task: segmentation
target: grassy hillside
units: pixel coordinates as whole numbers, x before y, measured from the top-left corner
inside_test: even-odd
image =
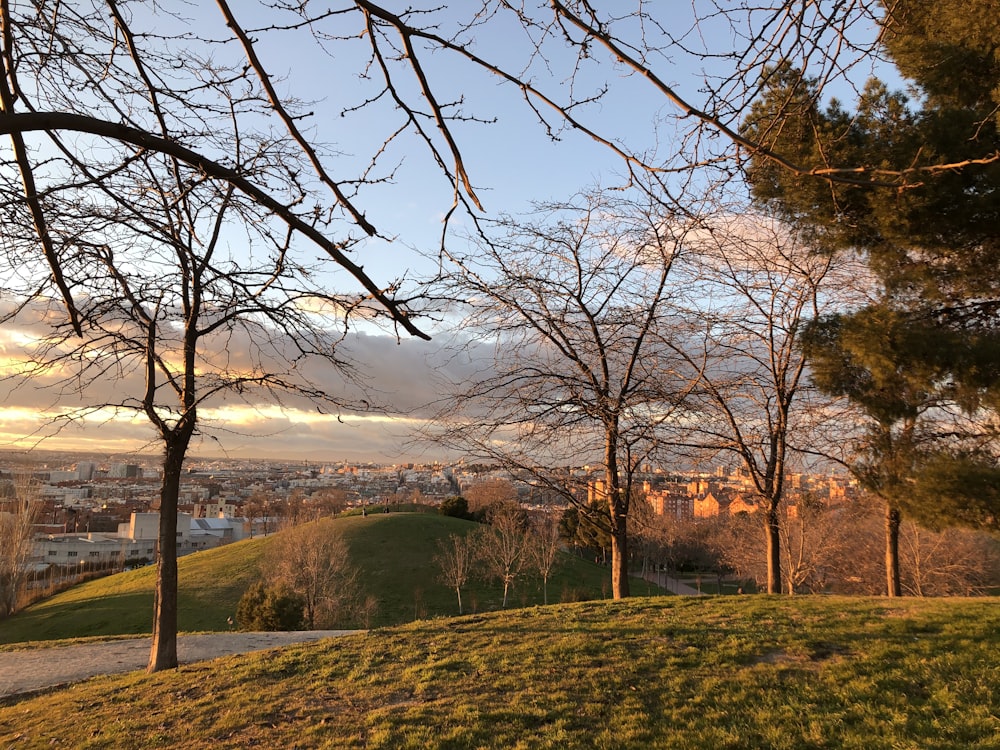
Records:
[[[1000,600],[903,600],[808,597],[673,597],[562,605],[415,623],[335,640],[190,665],[173,672],[98,678],[0,709],[0,746],[110,748],[364,747],[369,748],[807,748],[952,748],[966,750],[1000,748]]]
[[[379,606],[365,625],[386,625],[458,613],[454,593],[437,582],[437,569],[432,560],[438,539],[477,528],[473,523],[434,514],[391,513],[337,519],[350,548],[353,562],[361,568],[365,594],[375,597]],[[82,584],[37,604],[8,620],[0,621],[0,643],[150,632],[155,569],[150,566]],[[237,603],[244,590],[260,573],[260,566],[270,539],[252,539],[180,558],[179,628],[184,632],[228,630],[227,618],[235,613]],[[571,601],[607,597],[609,576],[605,568],[568,556],[549,585],[549,601]],[[463,594],[467,612],[497,609],[503,596],[495,583],[473,582]],[[543,602],[540,581],[527,578],[516,582],[511,597],[511,607]],[[637,594],[649,591],[645,582],[635,582]]]
[[[147,566],[81,584],[40,602],[9,619],[0,621],[0,643],[96,636],[147,633],[151,632],[156,567]],[[256,578],[267,540],[253,539],[182,557],[179,561],[179,626],[182,631],[224,630],[228,628],[226,618],[235,611],[235,605],[245,588]]]
[[[432,514],[376,514],[366,517],[354,516],[338,520],[349,544],[352,558],[364,571],[365,589],[379,599],[379,608],[371,624],[378,625],[397,624],[436,616],[457,614],[457,602],[454,592],[438,582],[438,569],[433,559],[438,541],[452,534],[468,533],[478,527],[476,523]],[[610,575],[608,569],[566,554],[550,581],[548,591],[550,603],[610,597]],[[463,591],[463,602],[466,613],[497,610],[502,604],[502,589],[498,583],[474,580]],[[510,596],[510,607],[517,607],[543,603],[542,581],[527,571],[515,583]],[[653,593],[644,581],[632,581],[637,593]]]

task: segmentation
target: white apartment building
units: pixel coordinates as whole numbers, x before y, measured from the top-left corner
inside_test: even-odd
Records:
[[[117,533],[103,532],[70,533],[42,535],[34,540],[33,563],[56,565],[105,566],[117,564],[125,566],[154,560],[157,552],[159,512],[132,513],[129,523],[120,524]],[[178,556],[215,547],[244,538],[244,519],[194,519],[188,513],[178,513],[176,548]]]

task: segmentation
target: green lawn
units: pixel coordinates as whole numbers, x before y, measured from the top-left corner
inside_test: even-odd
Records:
[[[103,677],[0,708],[0,747],[157,748],[325,747],[330,748],[765,748],[947,748],[977,750],[1000,747],[1000,599],[900,600],[821,597],[660,597],[559,605],[418,622],[329,641],[195,664],[165,673]]]
[[[35,604],[11,618],[0,622],[0,644],[94,636],[151,633],[155,566],[147,566],[81,584]],[[227,629],[226,619],[235,609],[235,604],[249,583],[256,579],[267,540],[253,539],[183,557],[179,561],[179,628],[183,631],[213,631]]]
[[[377,600],[377,610],[364,622],[345,622],[345,626],[383,626],[457,613],[455,593],[437,581],[438,570],[433,560],[437,541],[454,533],[466,533],[478,527],[475,523],[429,513],[392,513],[340,518],[337,522],[349,546],[353,562],[362,570],[363,594]],[[82,637],[150,633],[156,568],[149,566],[82,584],[36,604],[12,618],[0,622],[0,644]],[[183,557],[179,561],[179,627],[182,632],[226,630],[243,590],[258,577],[270,538],[244,541]],[[607,568],[567,555],[549,584],[549,602],[607,598],[610,594],[610,576]],[[462,594],[467,613],[499,609],[503,591],[495,582],[473,581]],[[543,602],[541,580],[526,573],[512,588],[510,606],[525,606]],[[642,581],[633,581],[636,594],[660,593]]]
[[[456,593],[438,582],[438,568],[433,559],[438,540],[453,534],[466,534],[478,528],[478,523],[432,514],[390,514],[346,517],[339,520],[351,551],[351,557],[363,570],[365,589],[379,600],[379,608],[371,624],[378,625],[397,624],[444,615],[458,615]],[[610,598],[610,574],[607,568],[566,554],[548,584],[549,603]],[[468,613],[497,610],[502,605],[502,588],[499,583],[473,579],[463,591],[464,610]],[[513,585],[509,601],[511,608],[543,603],[541,578],[526,571]],[[658,589],[652,589],[643,581],[633,580],[632,584],[638,594],[661,593]]]

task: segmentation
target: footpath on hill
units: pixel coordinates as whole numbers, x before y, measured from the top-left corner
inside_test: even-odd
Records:
[[[145,637],[31,649],[19,651],[0,652],[0,700],[15,695],[34,692],[90,678],[94,676],[145,669],[151,647],[151,637]],[[178,661],[183,664],[229,655],[263,650],[358,632],[353,630],[324,630],[320,631],[236,632],[183,635],[178,637]]]
[[[667,590],[677,595],[692,596],[700,596],[703,594],[698,589],[687,584],[662,572],[646,572],[642,577],[646,580],[656,584],[662,588]]]
[[[119,673],[145,669],[148,661],[152,638],[143,637],[60,646],[36,648],[18,651],[0,652],[0,700],[13,696],[34,692],[87,679],[96,675]],[[178,657],[181,665],[234,654],[264,650],[358,632],[354,630],[325,630],[321,631],[233,632],[182,635],[178,636]],[[675,594],[695,596],[701,594],[695,588],[661,573],[650,573],[647,578]]]

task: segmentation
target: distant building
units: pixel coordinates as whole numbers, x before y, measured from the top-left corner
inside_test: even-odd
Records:
[[[727,511],[730,515],[735,515],[739,513],[744,513],[753,514],[759,509],[757,504],[753,501],[747,499],[745,495],[741,494],[736,494],[729,503]]]
[[[693,501],[693,515],[697,518],[711,518],[719,515],[720,511],[720,503],[713,493],[709,492],[702,497],[696,497]]]
[[[223,498],[218,500],[204,503],[195,503],[194,508],[193,517],[199,519],[213,519],[217,518],[228,519],[234,518],[236,514],[236,505],[226,502]]]
[[[588,483],[587,490],[587,501],[589,505],[594,505],[600,503],[607,503],[607,495],[606,484],[604,480],[595,480]]]
[[[76,471],[78,479],[82,481],[91,481],[94,477],[97,468],[96,463],[83,461],[85,462],[78,462],[76,466]]]
[[[687,488],[688,493],[693,496],[703,496],[710,492],[710,485],[708,481],[703,479],[698,479],[688,483]]]
[[[91,497],[91,487],[69,487],[46,485],[40,486],[39,491],[40,496],[44,499],[68,504],[77,503]]]
[[[109,478],[123,479],[130,478],[140,478],[142,474],[141,468],[137,465],[133,464],[119,463],[112,463],[109,468],[108,474]]]
[[[33,561],[37,563],[64,566],[69,565],[106,566],[119,564],[124,566],[155,559],[159,530],[159,512],[137,512],[131,514],[129,522],[120,524],[117,533],[101,532],[49,534],[36,537],[34,544]],[[245,536],[243,519],[193,519],[190,514],[178,513],[176,548],[179,556],[240,540]]]
[[[837,504],[847,500],[847,487],[846,482],[840,481],[832,477],[829,481],[829,500],[831,504]]]
[[[656,515],[680,519],[692,518],[695,513],[695,500],[692,496],[666,490],[646,490],[646,498]]]
[[[57,471],[48,471],[48,480],[50,483],[71,482],[78,481],[79,476],[77,471],[67,471],[57,470]]]

